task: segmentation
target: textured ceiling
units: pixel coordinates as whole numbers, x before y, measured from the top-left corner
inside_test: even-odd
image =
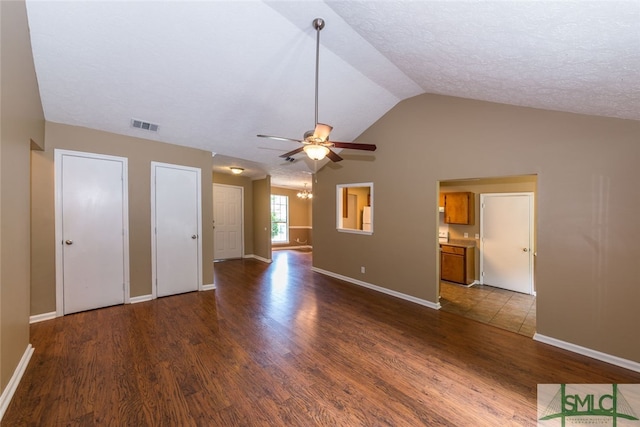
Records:
[[[351,141],[401,100],[426,92],[539,108],[640,120],[640,1],[513,1],[509,2],[403,1],[42,1],[26,0],[34,57],[46,120],[199,148],[215,153],[214,170],[227,172],[229,166],[241,165],[252,178],[270,174],[274,185],[297,187],[311,180],[309,173],[320,167],[299,154],[296,163],[285,162],[277,156],[298,147],[295,143],[257,138],[258,133],[298,138],[314,126],[315,31],[311,21],[317,17],[325,18],[326,26],[321,35],[319,121],[333,125],[332,140]],[[157,135],[130,127],[132,117],[160,125]]]

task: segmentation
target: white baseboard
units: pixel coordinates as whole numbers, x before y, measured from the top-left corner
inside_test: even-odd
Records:
[[[389,295],[437,310],[441,307],[439,302],[435,303],[402,293],[362,281],[325,270],[316,267],[312,267],[312,271],[313,271],[332,277],[354,284],[364,287]]]
[[[201,291],[205,291],[214,290],[216,289],[216,287],[215,283],[211,284],[207,284],[202,286]]]
[[[244,258],[251,258],[267,263],[272,263],[272,261],[271,259],[267,259],[253,254],[247,254],[249,255],[244,255],[243,259]]]
[[[21,359],[7,385],[0,396],[0,422],[2,419],[5,412],[8,407],[20,381],[24,373],[34,351],[34,348],[29,343]]]
[[[30,316],[30,324],[53,319],[57,317],[57,315],[55,311],[54,312],[44,313]]]
[[[312,246],[308,245],[300,245],[298,246],[274,246],[273,245],[272,250],[287,250],[306,249],[312,249]]]
[[[129,303],[132,304],[144,302],[153,300],[153,295],[149,294],[145,295],[144,295],[133,297],[132,296],[129,300]]]
[[[535,332],[533,339],[540,342],[564,349],[576,353],[631,370],[636,372],[640,372],[640,363],[604,353],[557,339],[536,333]]]

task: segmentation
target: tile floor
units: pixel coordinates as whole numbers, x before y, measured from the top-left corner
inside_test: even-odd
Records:
[[[442,281],[440,288],[440,302],[442,311],[454,313],[530,337],[534,336],[536,321],[536,311],[535,296],[510,291],[485,285],[476,285],[468,287],[448,282]]]

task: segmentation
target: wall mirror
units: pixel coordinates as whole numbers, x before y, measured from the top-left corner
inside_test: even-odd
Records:
[[[337,186],[336,198],[337,213],[337,230],[340,231],[364,234],[373,234],[373,182],[367,183],[341,184]]]

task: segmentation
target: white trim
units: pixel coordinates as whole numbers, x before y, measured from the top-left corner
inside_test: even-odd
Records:
[[[550,337],[536,333],[532,336],[534,340],[586,356],[598,360],[618,366],[637,372],[640,372],[640,363],[601,352]]]
[[[336,230],[340,232],[368,235],[372,235],[374,231],[374,182],[364,182],[362,183],[338,184],[336,186]],[[371,208],[370,218],[371,230],[367,231],[345,228],[343,226],[342,209],[343,211],[342,200],[342,190],[345,188],[350,188],[353,187],[370,187],[369,198],[369,205]]]
[[[29,323],[31,324],[53,319],[57,317],[57,315],[55,311],[51,312],[45,313],[30,316],[30,320]]]
[[[214,282],[213,284],[211,284],[203,285],[201,291],[205,291],[214,290],[216,289],[216,286]]]
[[[335,229],[339,232],[346,233],[356,234],[367,235],[372,235],[373,233],[373,231],[366,231],[354,229],[340,228]]]
[[[289,226],[289,229],[312,229],[312,226]]]
[[[151,224],[152,276],[152,299],[157,298],[157,283],[156,240],[156,169],[159,167],[170,169],[174,169],[196,173],[196,190],[197,198],[196,202],[197,218],[197,278],[198,276],[197,290],[201,291],[203,286],[202,248],[202,208],[201,169],[194,167],[165,163],[152,161],[150,169],[151,177],[150,185],[151,213]]]
[[[439,302],[435,303],[402,293],[355,279],[332,272],[315,267],[311,267],[312,271],[316,272],[367,288],[389,295],[408,301],[437,310],[441,307]]]
[[[122,163],[123,219],[123,257],[124,285],[123,294],[124,304],[129,303],[130,295],[129,235],[128,188],[128,158],[101,154],[59,149],[54,149],[54,176],[55,230],[56,296],[56,316],[64,316],[64,282],[63,259],[63,253],[62,206],[62,160],[64,155],[68,156],[85,157],[95,159],[115,161]]]
[[[34,351],[34,349],[31,344],[28,344],[26,349],[12,376],[0,397],[0,421],[1,421],[21,380],[24,373]]]
[[[146,294],[148,295],[144,295],[133,297],[130,298],[130,304],[132,304],[150,301],[154,299],[153,295],[151,294]]]
[[[251,254],[247,254],[249,255],[244,255],[243,258],[251,258],[267,263],[272,263],[272,260],[257,255]]]
[[[308,245],[302,245],[298,246],[272,246],[272,250],[282,250],[301,249],[312,249],[312,246]]]

